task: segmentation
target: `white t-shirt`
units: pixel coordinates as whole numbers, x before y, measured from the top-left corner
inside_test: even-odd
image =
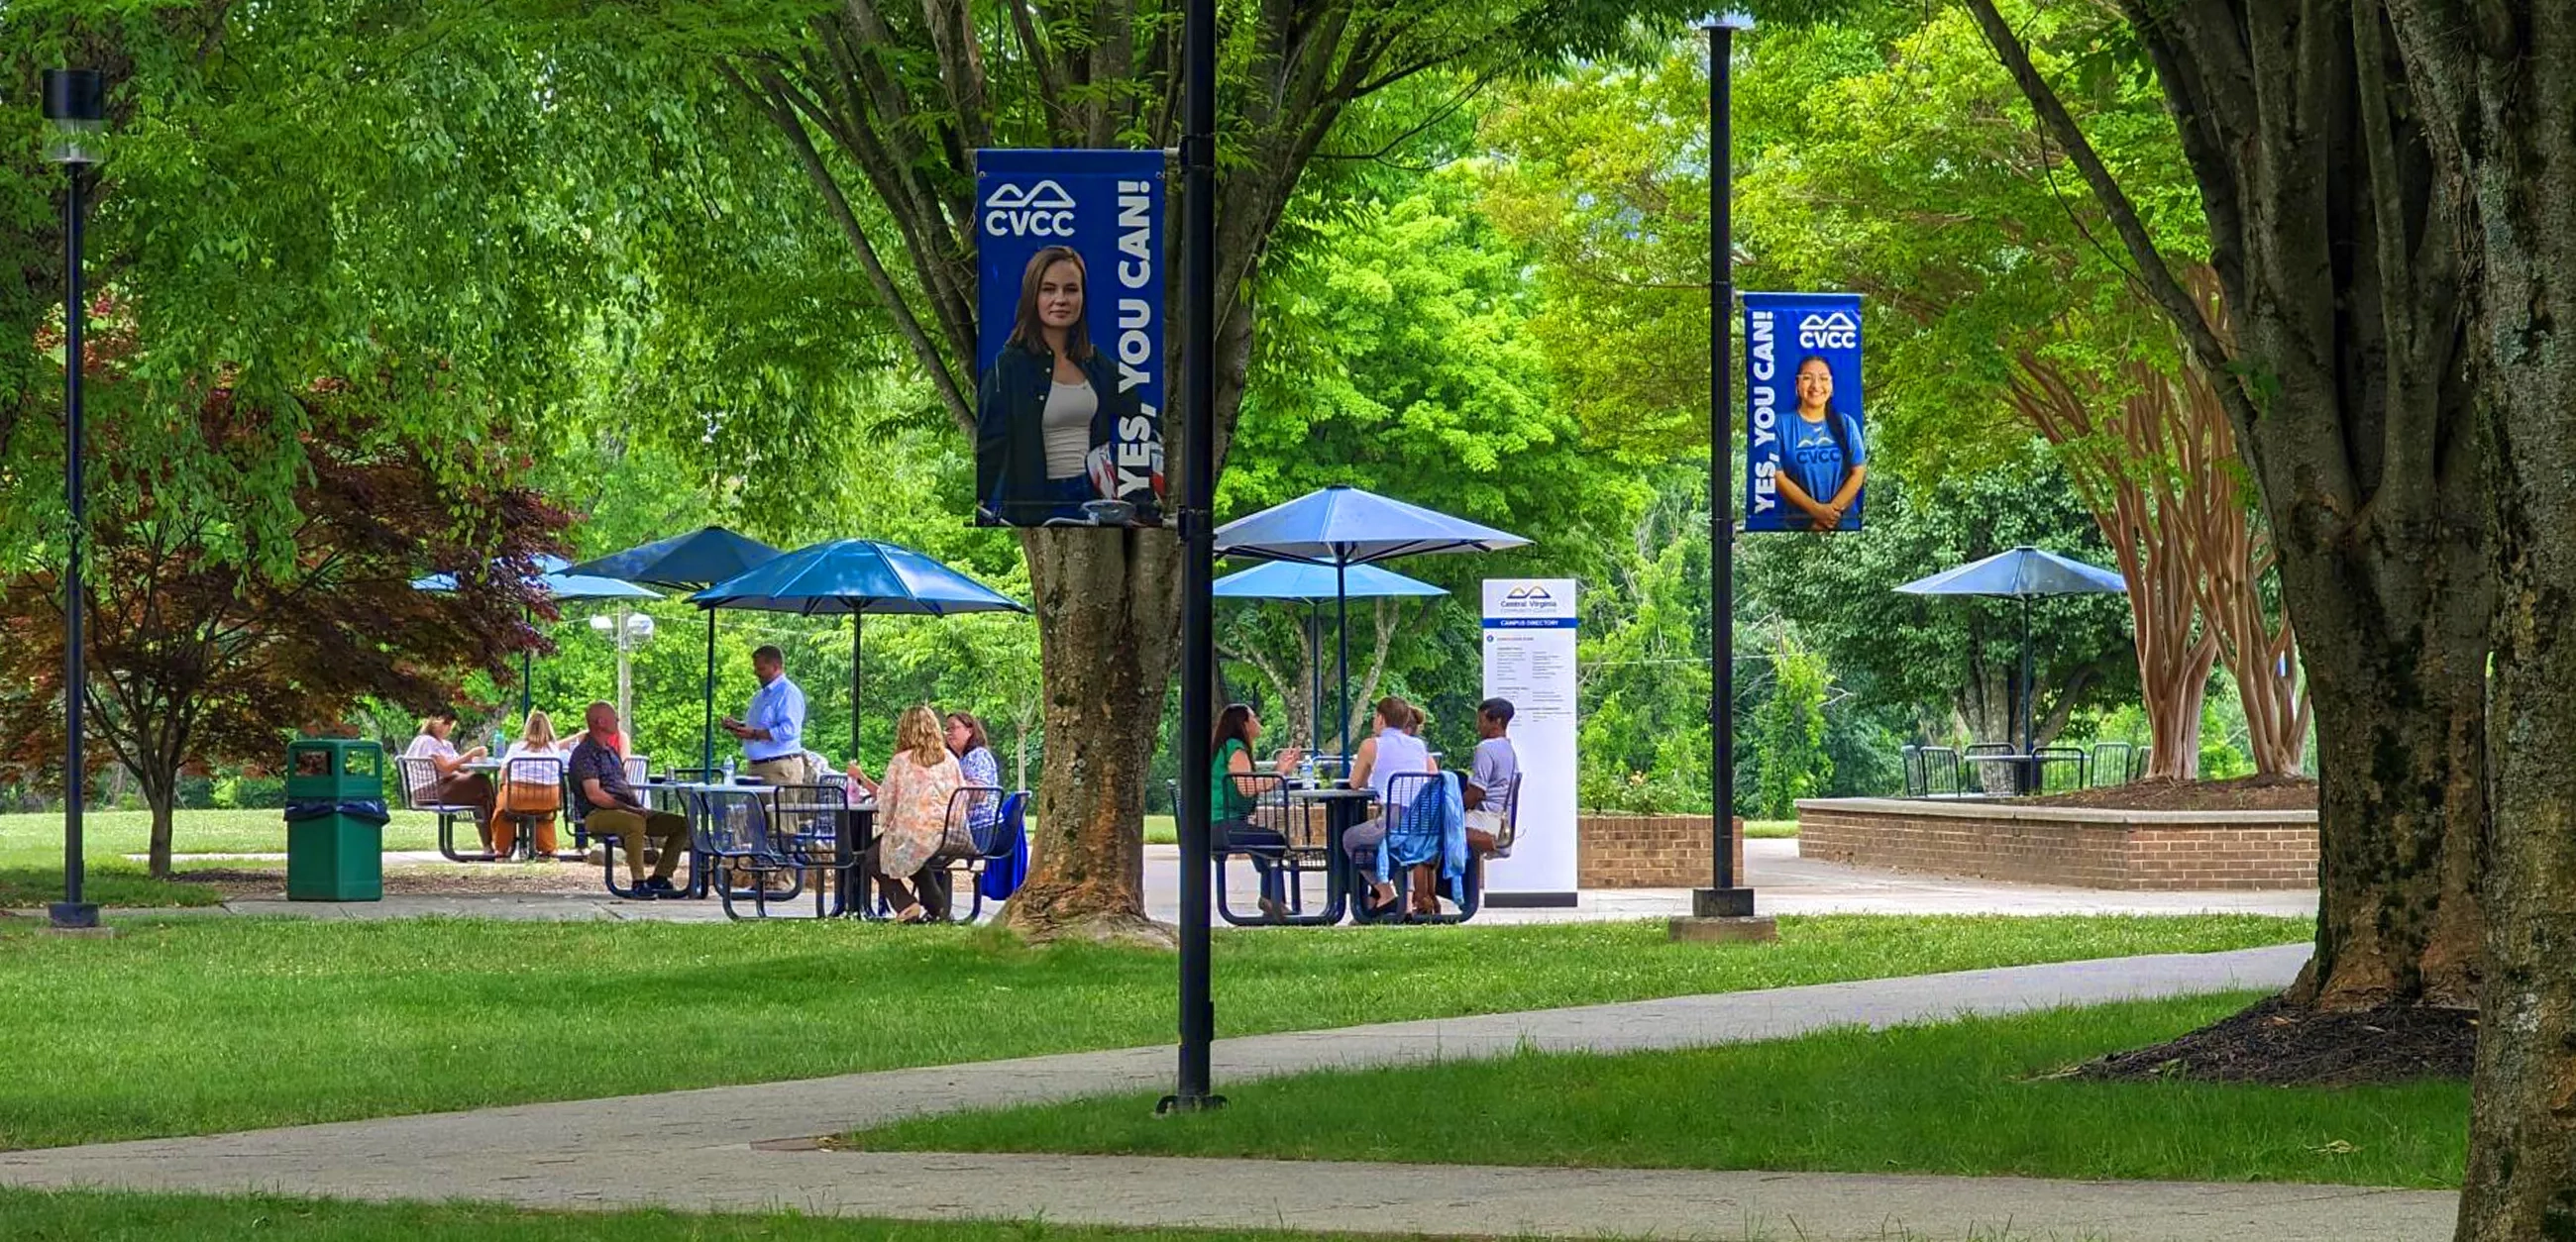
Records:
[[[459,754],[453,744],[424,731],[415,737],[403,754],[404,759],[423,759],[454,758]],[[410,792],[417,799],[441,779],[434,762],[426,764],[404,764]]]
[[[1379,734],[1370,777],[1370,786],[1381,804],[1386,802],[1392,778],[1401,774],[1430,772],[1432,768],[1427,745],[1419,738],[1396,729],[1387,729]]]
[[[1044,408],[1042,424],[1047,477],[1052,481],[1084,477],[1090,445],[1091,425],[1098,408],[1098,397],[1087,379],[1074,385],[1054,381]]]

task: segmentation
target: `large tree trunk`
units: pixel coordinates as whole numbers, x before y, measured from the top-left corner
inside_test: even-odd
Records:
[[[1165,692],[1177,656],[1175,619],[1180,565],[1178,541],[1166,532],[1023,530],[1040,627],[1047,746],[1032,834],[1030,874],[1007,906],[1007,924],[1034,938],[1140,939],[1168,945],[1168,933],[1148,921],[1143,904],[1141,825],[1148,774],[1160,731]]]
[[[2379,35],[2376,19],[2356,27],[2343,7],[2230,0],[2120,0],[2164,89],[2200,191],[2227,318],[2214,324],[1991,0],[1968,5],[2033,109],[2105,208],[2145,287],[2181,333],[2193,362],[2210,378],[2261,490],[2289,611],[2305,651],[2319,739],[2321,907],[2315,958],[2291,998],[2335,1007],[2377,1001],[2465,1004],[2475,993],[2478,925],[2476,847],[2485,828],[2483,684],[2493,593],[2484,537],[2487,476],[2461,367],[2460,272],[2435,196],[2420,120],[2389,80],[2386,57],[2355,52],[2356,29]]]
[[[2473,284],[2469,357],[2495,470],[2496,562],[2500,577],[2492,725],[2500,742],[2490,758],[2494,793],[2485,885],[2487,969],[2458,1239],[2468,1242],[2576,1239],[2576,977],[2567,955],[2576,938],[2576,654],[2566,629],[2576,594],[2576,340],[2560,340],[2559,325],[2576,323],[2576,15],[2563,4],[2479,6],[2394,0],[2387,7],[2439,169],[2443,211],[2454,219]],[[2377,6],[2367,5],[2354,33],[2367,49],[2382,33]]]
[[[2481,774],[2488,605],[2481,549],[2472,531],[2426,529],[2356,548],[2314,548],[2285,560],[2284,590],[2309,646],[2311,694],[2319,742],[2320,912],[2314,957],[2289,997],[2328,1008],[2360,1008],[2388,1002],[2474,1005],[2479,962],[2478,840],[2487,818]]]
[[[718,72],[770,120],[850,247],[863,279],[956,423],[970,436],[977,327],[972,151],[990,145],[1168,147],[1177,142],[1178,39],[1132,5],[1095,5],[1088,26],[1021,11],[989,24],[970,21],[964,6],[932,5],[920,21],[859,2],[807,14],[800,47],[724,58]],[[1141,929],[1141,805],[1178,636],[1177,548],[1167,535],[1070,532],[1024,536],[1040,627],[1047,731],[1031,877],[1011,903],[1010,924],[1040,937],[1091,929],[1118,936]],[[1227,88],[1226,159],[1217,192],[1217,460],[1223,463],[1251,355],[1254,269],[1305,168],[1351,102],[1455,57],[1445,44],[1411,45],[1411,16],[1263,6],[1225,38],[1247,50],[1242,89]],[[1164,408],[1167,460],[1186,460],[1177,400]],[[1185,325],[1170,322],[1176,377]],[[1034,100],[1038,107],[995,109],[995,98]]]

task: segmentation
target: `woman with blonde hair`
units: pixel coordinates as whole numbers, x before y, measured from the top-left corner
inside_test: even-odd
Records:
[[[533,858],[551,859],[557,851],[557,818],[563,803],[563,760],[549,715],[540,710],[528,713],[520,737],[509,745],[501,759],[501,781],[492,828],[495,854],[507,859],[513,852],[522,818],[534,822]]]
[[[899,922],[918,923],[946,913],[927,909],[916,896],[915,884],[936,893],[940,887],[926,873],[951,857],[974,851],[971,834],[963,820],[951,825],[948,814],[954,793],[965,784],[959,764],[943,740],[940,716],[924,703],[907,709],[898,720],[896,751],[888,761],[884,779],[875,782],[877,840],[869,849],[865,864]],[[854,785],[871,785],[855,760],[847,771]]]

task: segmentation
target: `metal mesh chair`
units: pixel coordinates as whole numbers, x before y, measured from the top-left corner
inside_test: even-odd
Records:
[[[1311,842],[1303,849],[1290,829],[1301,809],[1289,800],[1286,780],[1274,772],[1228,774],[1235,787],[1232,807],[1212,805],[1210,853],[1218,915],[1231,925],[1243,926],[1322,923],[1321,913],[1311,914],[1302,909],[1303,874],[1326,861]],[[1247,860],[1262,878],[1263,899],[1276,901],[1288,913],[1276,915],[1265,912],[1245,913],[1232,909],[1225,880],[1228,861],[1237,856]],[[1263,839],[1264,833],[1277,838],[1276,845]],[[1230,809],[1241,810],[1241,814],[1225,814]]]
[[[500,791],[509,806],[496,817],[508,819],[514,828],[514,841],[508,857],[529,861],[535,856],[534,835],[538,824],[555,819],[563,810],[567,765],[562,757],[553,755],[524,755],[505,760],[499,773]],[[553,805],[521,806],[521,801],[551,793]]]
[[[2124,742],[2096,742],[2090,749],[2088,763],[2088,785],[2092,787],[2124,783],[2128,780],[2128,768],[2134,745]]]
[[[711,863],[711,882],[728,918],[740,918],[734,903],[744,900],[753,902],[756,917],[766,917],[769,900],[792,900],[802,893],[802,872],[776,834],[776,810],[773,790],[719,790],[698,791],[693,800],[699,811],[690,825],[694,853]],[[767,881],[773,876],[789,876],[789,888],[773,892]],[[745,875],[751,880],[747,887],[736,886]]]
[[[2025,762],[2017,748],[2012,743],[1974,743],[1965,748],[1961,760],[1963,769],[1974,775],[1977,789],[1983,793],[2009,795],[2018,791]]]
[[[1509,857],[1517,835],[1517,820],[1524,774],[1514,773],[1504,799],[1501,825],[1496,834],[1496,846],[1490,854],[1494,857]]]
[[[630,785],[641,786],[648,782],[651,768],[649,758],[638,755],[625,756],[623,763],[624,771]]]
[[[1396,903],[1390,912],[1371,913],[1366,893],[1361,893],[1353,905],[1354,920],[1365,923],[1420,921],[1459,921],[1454,918],[1410,915],[1410,868],[1423,863],[1433,863],[1436,873],[1443,849],[1445,824],[1425,806],[1425,793],[1437,787],[1442,774],[1431,772],[1393,773],[1378,811],[1388,830],[1378,849],[1379,873],[1396,891]]]
[[[2036,748],[2031,755],[2033,793],[2060,792],[2084,788],[2090,783],[2090,756],[2083,748],[2070,746],[2048,746]]]
[[[404,756],[396,759],[404,809],[434,814],[437,818],[438,847],[443,856],[456,863],[495,861],[498,856],[488,849],[472,853],[459,852],[454,839],[454,825],[459,818],[473,824],[478,807],[440,802],[431,794],[441,779],[432,758]]]
[[[1961,756],[1956,749],[1944,746],[1922,746],[1917,748],[1923,779],[1923,796],[1959,798],[1964,793],[1966,783]]]
[[[840,782],[777,786],[772,796],[772,838],[778,853],[800,871],[802,884],[812,889],[816,917],[826,917],[831,878],[853,875],[862,843],[856,840],[845,789]]]
[[[1006,799],[1004,791],[994,786],[961,786],[952,794],[944,821],[947,847],[931,861],[930,868],[942,873],[944,914],[952,922],[973,923],[980,917],[982,902],[980,879],[994,842],[1000,839],[1001,819]],[[970,895],[963,917],[959,915],[957,876],[962,873]]]

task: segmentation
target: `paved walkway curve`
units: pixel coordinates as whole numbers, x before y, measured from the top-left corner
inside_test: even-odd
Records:
[[[913,1115],[1149,1089],[1168,1082],[1172,1052],[1155,1047],[171,1139],[0,1154],[0,1184],[226,1192],[250,1190],[377,1199],[477,1199],[537,1206],[615,1207],[650,1203],[681,1209],[796,1207],[819,1212],[916,1217],[1000,1216],[1117,1224],[1194,1224],[1443,1233],[1813,1239],[1952,1238],[2010,1226],[2018,1237],[2151,1242],[2306,1242],[2448,1238],[2454,1195],[2312,1186],[2223,1186],[1759,1173],[1391,1166],[1099,1157],[827,1153],[793,1141]],[[1324,1068],[1502,1055],[1520,1049],[1632,1051],[1779,1038],[1839,1025],[1873,1025],[2288,984],[2308,952],[2296,945],[2221,953],[2109,959],[1231,1039],[1215,1048],[1218,1083]]]

